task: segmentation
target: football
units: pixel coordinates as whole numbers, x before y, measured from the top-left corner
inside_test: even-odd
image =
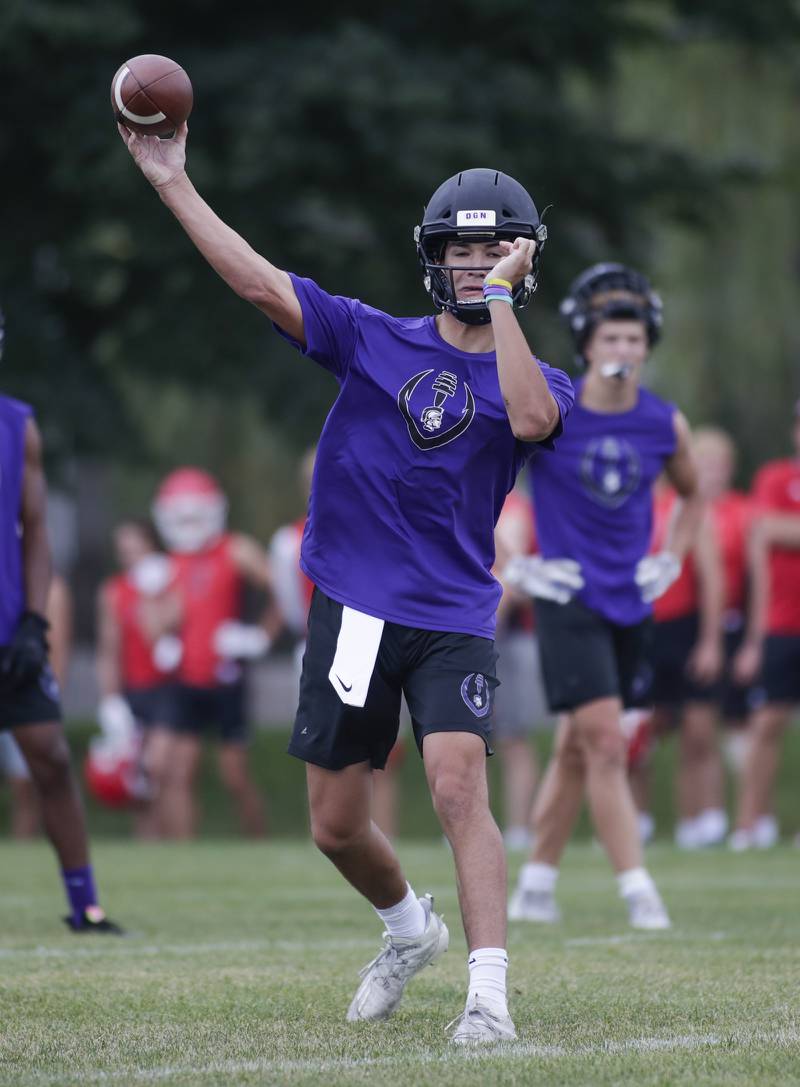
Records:
[[[143,54],[130,59],[120,66],[113,79],[111,89],[112,108],[117,121],[132,131],[146,135],[168,136],[189,117],[193,102],[193,90],[188,75],[178,63],[164,56],[153,54]]]

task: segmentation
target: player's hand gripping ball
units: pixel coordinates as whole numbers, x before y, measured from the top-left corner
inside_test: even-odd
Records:
[[[144,54],[126,61],[115,74],[111,88],[112,108],[118,123],[139,134],[159,136],[168,136],[189,118],[193,102],[193,90],[188,76],[181,66],[169,58],[153,54]]]

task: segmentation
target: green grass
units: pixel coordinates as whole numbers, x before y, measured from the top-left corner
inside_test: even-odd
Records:
[[[451,949],[444,959],[412,982],[397,1017],[385,1024],[346,1024],[343,1018],[361,966],[377,951],[380,929],[372,912],[305,841],[258,844],[208,841],[178,846],[103,841],[94,854],[107,907],[133,931],[128,940],[73,936],[60,926],[61,892],[51,854],[45,845],[0,845],[0,1085],[143,1084],[429,1085],[435,1087],[494,1085],[800,1084],[800,854],[787,846],[762,855],[678,855],[670,846],[657,846],[648,858],[674,916],[671,933],[643,934],[629,931],[604,857],[587,843],[568,851],[559,891],[565,922],[553,928],[513,925],[509,936],[511,1001],[520,1041],[493,1054],[466,1055],[449,1048],[443,1026],[459,1012],[465,991],[466,949],[457,916],[451,858],[439,844],[401,843],[400,853],[416,889],[433,891],[451,926]]]
[[[255,733],[252,749],[253,775],[267,796],[273,833],[277,836],[306,837],[307,827],[303,763],[286,755],[288,730],[260,730]],[[412,741],[408,740],[406,758],[400,770],[399,830],[402,837],[420,839],[438,839],[440,832],[430,801],[421,764]],[[797,782],[800,778],[800,728],[794,727],[787,735],[784,745],[777,791],[777,809],[783,832],[790,836],[800,829]],[[237,828],[226,797],[221,790],[215,770],[213,751],[208,749],[204,762],[200,791],[202,810],[201,834],[214,838],[237,834]],[[660,837],[668,838],[672,835],[675,738],[669,738],[657,749],[654,760],[653,808]],[[123,837],[130,834],[130,817],[125,813],[105,810],[87,797],[90,827],[94,837]],[[76,761],[80,765],[92,730],[89,726],[69,727],[68,733]],[[493,757],[488,763],[493,798],[496,802],[500,796],[499,760]],[[542,765],[547,761],[550,745],[550,734],[540,734],[535,738]],[[7,791],[0,787],[0,833],[8,824]],[[584,815],[576,830],[576,838],[583,839],[590,837],[589,823]]]

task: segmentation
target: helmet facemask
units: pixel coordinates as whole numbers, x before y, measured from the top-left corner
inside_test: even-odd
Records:
[[[482,325],[490,322],[489,307],[482,297],[458,300],[453,275],[466,270],[464,265],[449,265],[442,263],[448,242],[472,243],[499,240],[502,236],[492,234],[472,232],[447,236],[437,235],[426,238],[421,237],[421,228],[416,226],[414,233],[419,261],[424,271],[424,285],[432,300],[437,313],[445,311],[452,313],[458,320],[467,325]],[[547,237],[547,228],[542,224],[536,230],[537,247],[534,257],[532,271],[513,287],[512,300],[515,308],[520,309],[527,305],[537,287],[540,249]],[[487,275],[492,270],[493,264],[467,269]],[[502,238],[512,242],[518,235]]]

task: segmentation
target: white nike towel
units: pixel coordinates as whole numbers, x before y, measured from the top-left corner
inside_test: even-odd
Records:
[[[334,660],[328,678],[343,703],[357,707],[364,707],[384,627],[384,620],[368,615],[343,605],[341,623]]]

